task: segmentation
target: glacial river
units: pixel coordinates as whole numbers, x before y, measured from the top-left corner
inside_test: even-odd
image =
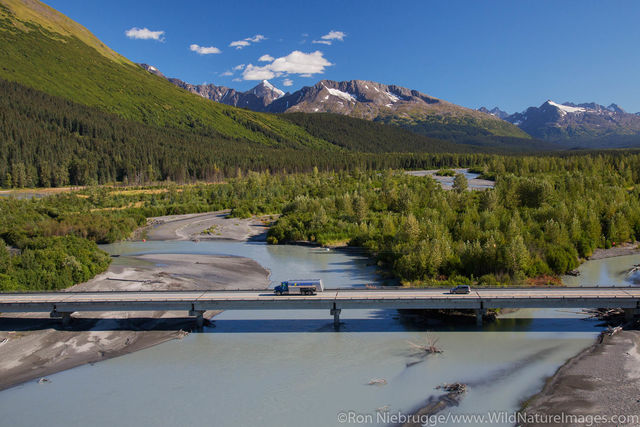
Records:
[[[216,317],[214,327],[136,353],[52,375],[50,384],[37,384],[35,380],[0,393],[1,424],[8,426],[105,426],[124,425],[183,426],[341,426],[338,413],[351,411],[376,419],[376,410],[407,414],[424,404],[430,397],[442,394],[434,387],[445,382],[463,382],[470,385],[459,406],[445,410],[454,413],[486,413],[490,411],[516,411],[524,399],[537,392],[560,365],[591,343],[599,331],[593,322],[570,310],[520,310],[483,327],[467,326],[431,327],[418,330],[400,321],[396,311],[343,310],[341,319],[344,323],[340,332],[334,332],[329,312],[321,311],[227,311]],[[363,257],[318,248],[218,241],[214,242],[170,242],[118,243],[104,248],[113,254],[184,253],[239,255],[252,258],[270,270],[272,282],[298,277],[321,277],[328,288],[379,283],[374,270]],[[623,268],[640,262],[640,255],[584,264],[576,285],[611,279],[611,283],[625,284]],[[416,364],[408,341],[423,342],[428,328],[444,352]],[[367,385],[370,379],[386,379],[386,385]],[[125,256],[115,262],[126,262]]]

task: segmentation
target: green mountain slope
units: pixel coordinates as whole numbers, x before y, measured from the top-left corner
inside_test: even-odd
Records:
[[[468,152],[473,151],[471,147],[444,140],[432,138],[414,133],[396,126],[382,124],[362,119],[331,113],[285,113],[281,117],[294,123],[303,128],[312,135],[349,150],[375,152]]]
[[[399,114],[383,114],[375,119],[379,121],[403,127],[417,133],[432,137],[458,141],[471,138],[486,137],[501,137],[525,139],[531,139],[531,136],[512,124],[485,114],[477,114],[472,110],[464,109],[462,114],[458,111],[454,110],[441,113],[427,113],[417,110],[409,110]]]
[[[262,170],[273,167],[281,161],[296,162],[288,153],[293,149],[297,153],[319,151],[333,157],[340,150],[302,150],[294,143],[283,142],[276,148],[257,143],[240,143],[236,140],[219,136],[207,136],[176,128],[162,128],[125,119],[97,108],[80,104],[11,82],[0,79],[0,187],[22,187],[78,185],[119,181],[142,182],[161,180],[182,181],[192,179],[214,179],[235,174],[237,168],[244,170]]]
[[[193,130],[199,133],[278,146],[284,141],[294,142],[303,146],[318,148],[331,148],[331,144],[313,137],[289,122],[270,115],[252,112],[214,103],[180,89],[163,79],[152,75],[106,47],[86,29],[58,12],[36,1],[0,0],[0,78],[21,83],[36,89],[90,106],[94,106],[128,119],[150,124]]]

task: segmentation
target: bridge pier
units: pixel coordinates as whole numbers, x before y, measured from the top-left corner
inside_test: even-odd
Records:
[[[336,307],[334,303],[334,307],[330,309],[330,315],[332,315],[334,319],[334,327],[335,329],[339,329],[340,321],[340,317],[341,309],[337,308]]]
[[[204,318],[203,316],[205,312],[204,310],[190,310],[189,312],[189,316],[193,316],[195,317],[196,325],[196,329],[198,330],[202,330],[204,325]]]
[[[483,317],[486,313],[486,309],[477,309],[475,310],[476,318],[476,324],[478,327],[482,327],[483,323]]]
[[[56,318],[61,319],[62,325],[64,327],[70,326],[69,325],[71,321],[71,316],[72,312],[58,312],[58,311],[54,309],[54,310],[50,312],[50,318]]]

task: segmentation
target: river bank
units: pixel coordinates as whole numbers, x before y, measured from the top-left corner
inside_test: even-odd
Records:
[[[183,337],[193,325],[193,319],[187,318],[185,312],[139,312],[75,313],[69,327],[62,327],[59,320],[49,318],[46,313],[0,314],[0,346],[3,356],[0,360],[0,390],[60,371],[130,353],[170,340]],[[108,270],[89,281],[65,290],[74,292],[95,291],[250,289],[268,288],[270,272],[252,259],[233,256],[166,254],[117,257]],[[170,240],[187,239],[216,224],[219,228],[215,238],[238,240],[246,240],[261,233],[262,225],[251,229],[256,220],[225,219],[223,212],[184,216],[178,220],[155,223],[152,232],[155,237]],[[219,312],[206,312],[204,317],[209,319]]]
[[[587,259],[592,260],[596,260],[629,255],[640,254],[640,243],[636,242],[634,243],[623,243],[616,246],[608,249],[604,249],[600,248],[594,250],[593,254]]]
[[[521,410],[528,416],[540,415],[567,414],[583,416],[601,415],[611,417],[615,415],[640,415],[640,356],[638,350],[640,343],[640,330],[624,330],[612,336],[604,335],[600,337],[591,345],[565,363],[547,380],[543,389],[526,401]],[[640,253],[638,242],[621,244],[608,249],[596,249],[586,264],[577,269],[582,272],[581,278],[564,278],[569,285],[600,286],[602,277],[609,275],[605,271],[616,271],[621,278],[613,281],[609,279],[607,284],[615,286],[630,286],[632,282],[625,273],[638,261],[635,255]],[[614,422],[603,425],[628,425],[624,423],[617,424]],[[522,425],[534,426],[543,424],[530,423]],[[562,425],[584,425],[582,424],[569,424],[565,421]]]
[[[528,400],[521,410],[529,417],[539,415],[547,417],[556,414],[583,416],[605,416],[612,421],[614,417],[640,415],[640,352],[640,330],[626,330],[611,336],[603,335],[592,345],[564,364],[546,383],[542,391]],[[635,422],[622,422],[596,423],[600,425],[637,425],[637,418]],[[581,426],[585,423],[569,423],[565,421],[554,425],[573,426]],[[551,424],[526,423],[522,426],[538,426]]]

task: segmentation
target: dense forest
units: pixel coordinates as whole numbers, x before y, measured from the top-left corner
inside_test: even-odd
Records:
[[[383,269],[404,282],[419,286],[469,282],[482,286],[517,285],[526,283],[527,278],[561,274],[578,265],[579,259],[590,255],[594,249],[640,238],[640,154],[636,152],[611,152],[577,155],[524,157],[484,156],[476,159],[475,169],[496,180],[495,189],[484,191],[464,191],[464,180],[457,180],[457,190],[444,190],[432,178],[410,176],[399,170],[319,172],[296,174],[248,173],[217,184],[176,185],[165,184],[150,192],[103,186],[91,186],[79,192],[29,200],[0,199],[0,237],[10,249],[0,243],[0,289],[59,289],[86,279],[107,268],[108,258],[95,244],[124,239],[149,216],[230,209],[232,215],[242,217],[254,214],[282,214],[269,233],[270,244],[304,240],[331,245],[349,244],[366,248]],[[440,155],[438,161],[467,162],[473,158]]]
[[[453,143],[445,140],[427,137],[398,127],[337,114],[327,113],[287,113],[280,116],[284,119],[290,121],[303,128],[312,135],[349,150],[380,153],[393,152],[428,152],[432,153],[441,152],[472,152],[472,147]],[[486,151],[493,151],[489,147]],[[525,141],[530,144],[530,140]]]

